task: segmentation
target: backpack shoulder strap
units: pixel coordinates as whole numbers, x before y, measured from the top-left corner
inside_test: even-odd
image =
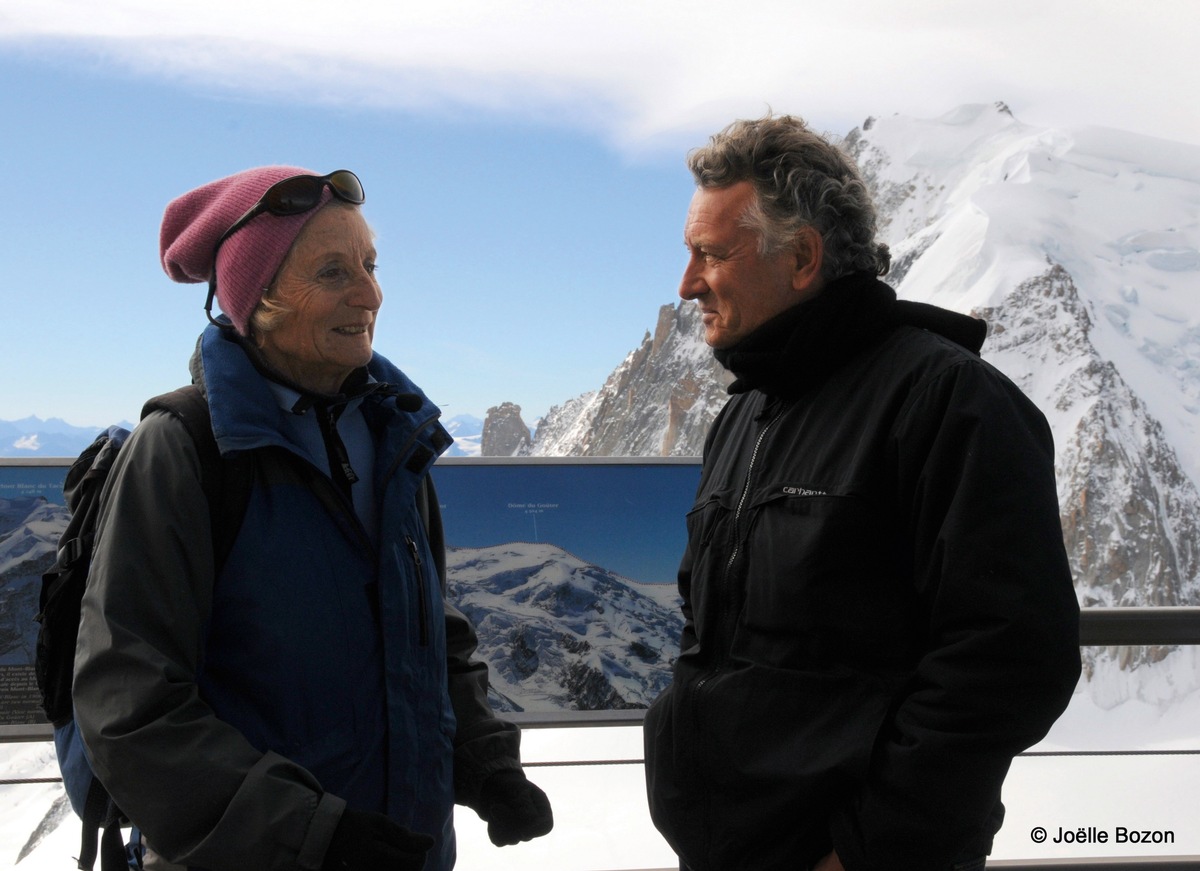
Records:
[[[197,448],[205,480],[216,480],[220,472],[220,454],[212,429],[211,417],[206,397],[196,385],[192,384],[148,400],[143,407],[141,415],[143,419],[154,410],[164,410],[170,412],[184,424]]]
[[[201,467],[201,482],[208,500],[213,540],[216,570],[219,574],[231,550],[243,520],[253,480],[253,457],[246,452],[227,459],[222,457],[213,432],[210,410],[206,397],[196,384],[191,384],[148,400],[143,407],[141,416],[145,418],[152,411],[161,410],[169,412],[183,423],[196,446]]]

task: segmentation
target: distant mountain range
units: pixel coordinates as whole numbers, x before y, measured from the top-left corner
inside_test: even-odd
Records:
[[[479,456],[484,422],[480,418],[464,414],[443,420],[443,424],[455,441],[448,451],[446,456]]]
[[[105,427],[76,427],[56,418],[42,420],[36,417],[28,417],[17,421],[0,421],[0,458],[56,458],[77,456]],[[478,456],[484,421],[471,415],[459,415],[443,422],[447,429],[455,438],[455,443],[447,453],[451,456]],[[121,426],[132,430],[133,424],[121,421]]]
[[[106,427],[84,427],[74,426],[56,418],[42,420],[36,417],[28,417],[17,421],[0,421],[0,457],[75,457]],[[127,423],[121,423],[128,429],[132,426]]]

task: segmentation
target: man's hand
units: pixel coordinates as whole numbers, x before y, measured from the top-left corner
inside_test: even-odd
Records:
[[[477,812],[488,824],[489,839],[497,846],[513,845],[547,834],[553,828],[553,816],[549,800],[543,791],[529,781],[520,769],[510,769],[494,773],[486,779],[481,790],[481,802]]]
[[[841,862],[835,851],[832,851],[823,858],[813,867],[812,871],[845,871],[844,867]]]

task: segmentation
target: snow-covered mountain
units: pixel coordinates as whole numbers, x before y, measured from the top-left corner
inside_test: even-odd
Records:
[[[935,120],[869,119],[845,139],[882,207],[884,234],[896,260],[892,279],[901,296],[979,315],[990,323],[983,355],[1013,378],[1049,417],[1055,435],[1059,492],[1065,539],[1083,605],[1191,605],[1200,602],[1200,301],[1200,148],[1105,129],[1045,129],[1022,124],[1002,104],[966,106]],[[1126,671],[1174,652],[1159,648],[1084,651],[1089,676],[1113,664]],[[1194,678],[1175,687],[1180,694],[1196,688]]]
[[[32,664],[38,625],[32,620],[38,609],[41,576],[55,562],[58,542],[67,525],[70,516],[64,506],[50,503],[41,497],[0,499],[0,666]]]
[[[479,548],[451,548],[446,556],[449,596],[476,626],[480,641],[478,655],[489,664],[493,705],[501,711],[597,710],[647,707],[670,681],[670,664],[677,654],[682,622],[675,585],[642,584],[622,577],[549,544],[514,542]]]
[[[448,451],[446,456],[479,456],[481,439],[484,421],[471,415],[464,414],[442,420],[443,425],[455,440]]]
[[[662,305],[653,334],[647,332],[640,346],[631,352],[599,389],[552,408],[539,423],[529,454],[536,456],[699,456],[708,426],[727,398],[725,388],[731,379],[703,341],[699,310],[692,305]]]
[[[516,405],[506,402],[490,409],[484,428],[482,456],[699,456],[709,424],[727,399],[725,388],[732,378],[715,360],[702,338],[700,314],[694,305],[662,305],[653,334],[647,330],[640,346],[629,353],[601,387],[551,408],[539,422],[531,437]]]
[[[1048,416],[1055,434],[1059,491],[1065,538],[1083,605],[1188,605],[1200,603],[1200,163],[1200,148],[1119,131],[1094,128],[1042,128],[1020,123],[1003,104],[963,106],[937,119],[869,118],[841,142],[858,163],[880,209],[881,237],[894,253],[890,281],[902,297],[984,317],[990,325],[982,355],[1015,380]],[[694,305],[664,306],[655,333],[619,365],[602,388],[555,407],[541,424],[529,454],[562,456],[698,454],[705,430],[722,403],[721,372],[700,339]],[[1168,655],[1164,649],[1085,651],[1090,674],[1110,659],[1127,668]],[[671,401],[677,393],[698,397],[691,406]],[[1189,678],[1180,693],[1197,685]]]

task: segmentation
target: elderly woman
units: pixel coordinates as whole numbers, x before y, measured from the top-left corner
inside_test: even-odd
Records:
[[[120,454],[105,495],[89,589],[84,600],[75,674],[76,717],[98,776],[147,840],[147,867],[225,869],[451,869],[455,858],[452,806],[457,801],[478,810],[497,845],[544,835],[553,825],[549,802],[520,770],[518,728],[496,718],[486,702],[487,668],[472,658],[476,635],[462,614],[444,601],[438,570],[444,563],[436,501],[423,496],[430,465],[451,444],[433,405],[402,372],[371,349],[381,299],[372,234],[360,211],[364,193],[356,175],[344,170],[321,176],[298,168],[273,166],[246,171],[193,190],[168,205],[161,231],[161,262],[173,280],[210,282],[210,321],[191,360],[192,379],[206,395],[221,456],[247,474],[245,511],[226,557],[217,559],[196,443],[178,418],[162,411],[147,415]],[[224,317],[211,316],[214,293]]]

